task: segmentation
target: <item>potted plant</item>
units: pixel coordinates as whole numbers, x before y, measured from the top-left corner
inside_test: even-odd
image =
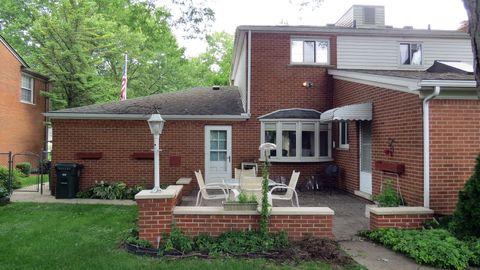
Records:
[[[224,210],[229,211],[254,211],[257,209],[258,203],[255,195],[253,194],[247,195],[246,193],[242,192],[241,192],[238,197],[238,201],[228,201],[223,204],[224,206]]]
[[[375,203],[374,205],[366,205],[366,209],[365,214],[366,217],[369,217],[370,208],[375,207],[395,207],[402,206],[406,205],[402,197],[393,186],[394,185],[392,180],[390,179],[386,179],[383,183],[382,187],[382,191],[376,196],[374,197]]]
[[[0,206],[2,206],[8,204],[10,202],[9,191],[5,188],[1,186],[0,187]]]

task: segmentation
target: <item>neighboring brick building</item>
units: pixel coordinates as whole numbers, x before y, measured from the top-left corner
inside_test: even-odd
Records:
[[[277,150],[272,152],[271,175],[288,177],[293,169],[301,172],[301,180],[321,172],[327,163],[336,162],[342,171],[339,188],[369,199],[380,191],[382,179],[393,178],[397,183],[397,171],[399,189],[409,205],[423,205],[443,214],[451,213],[456,202],[456,195],[471,173],[476,154],[480,151],[480,121],[480,103],[472,71],[468,69],[473,60],[468,33],[454,31],[397,29],[385,26],[383,6],[354,6],[336,24],[324,27],[298,26],[239,26],[235,36],[231,80],[233,87],[223,87],[218,90],[206,88],[158,95],[101,105],[95,105],[47,113],[52,120],[54,136],[53,162],[77,162],[85,165],[81,188],[85,189],[96,181],[105,180],[152,184],[153,163],[148,153],[152,147],[152,138],[146,120],[151,112],[158,110],[166,121],[161,140],[161,183],[173,183],[180,177],[193,177],[193,171],[200,169],[205,173],[207,181],[232,177],[233,168],[240,167],[243,162],[261,162],[262,157],[257,148],[263,142],[277,143]],[[188,189],[197,188],[195,182]]]
[[[0,121],[1,125],[0,132],[0,152],[10,152],[14,153],[31,152],[38,154],[44,149],[46,138],[45,116],[42,114],[48,111],[48,100],[40,93],[48,89],[48,78],[35,72],[33,72],[25,62],[9,44],[0,36]]]

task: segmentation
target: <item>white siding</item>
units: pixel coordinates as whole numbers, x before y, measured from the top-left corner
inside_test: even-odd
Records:
[[[461,61],[469,63],[473,62],[470,39],[430,39],[383,37],[338,36],[337,41],[337,68],[342,69],[381,69],[385,70],[408,69],[416,69],[423,70],[431,66],[435,60],[450,60]],[[423,66],[399,66],[399,42],[415,42],[422,43],[423,51]]]
[[[384,28],[385,26],[385,16],[384,7],[382,6],[354,6],[353,11],[354,9],[353,17],[356,22],[357,29],[358,28]],[[367,7],[371,7],[375,8],[375,24],[373,25],[364,23],[364,8]]]
[[[238,87],[240,92],[244,109],[246,112],[246,102],[247,104],[246,97],[247,76],[246,71],[246,39],[245,39],[242,46],[239,58],[238,65],[236,68],[234,76],[234,80],[233,85]]]

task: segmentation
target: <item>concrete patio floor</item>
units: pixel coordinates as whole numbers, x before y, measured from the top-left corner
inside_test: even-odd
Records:
[[[328,207],[334,210],[335,214],[333,224],[333,229],[336,240],[349,240],[356,239],[356,233],[361,230],[367,230],[369,227],[369,219],[364,216],[365,210],[365,206],[368,202],[342,191],[336,190],[331,191],[320,191],[298,192],[300,206],[307,207]],[[196,202],[196,191],[189,196],[183,197],[182,206],[194,206]],[[220,206],[220,200],[211,201],[204,200],[202,204],[204,206]],[[290,201],[278,201],[274,201],[274,206],[291,206]]]

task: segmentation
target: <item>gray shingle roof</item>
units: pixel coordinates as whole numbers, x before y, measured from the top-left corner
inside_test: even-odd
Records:
[[[470,74],[466,74],[450,72],[441,73],[422,71],[415,71],[393,70],[363,70],[347,69],[344,71],[349,71],[375,75],[400,77],[405,78],[423,80],[475,80],[474,76]]]
[[[212,88],[200,87],[190,89],[181,91],[165,93],[142,97],[130,99],[123,101],[101,104],[97,104],[74,108],[65,109],[52,112],[50,113],[72,113],[95,114],[150,114],[157,111],[163,115],[241,115],[244,111],[240,95],[237,87],[222,87],[218,90],[212,90]]]

